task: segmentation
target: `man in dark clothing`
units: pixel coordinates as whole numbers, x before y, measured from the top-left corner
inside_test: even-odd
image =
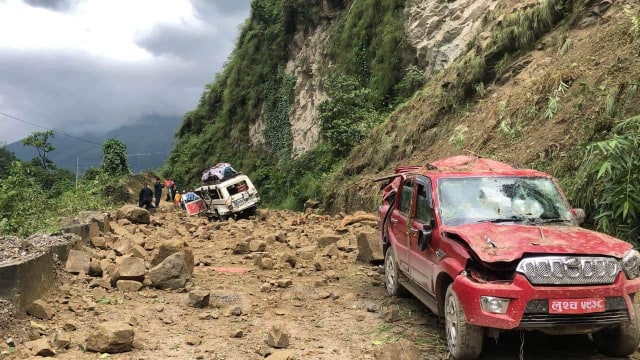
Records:
[[[144,208],[148,210],[153,207],[152,203],[153,199],[153,191],[147,186],[149,185],[145,183],[143,188],[140,192],[139,195],[139,206]]]
[[[164,186],[161,184],[159,179],[156,179],[155,183],[154,184],[155,204],[156,209],[159,205],[161,198],[162,194],[162,190]]]

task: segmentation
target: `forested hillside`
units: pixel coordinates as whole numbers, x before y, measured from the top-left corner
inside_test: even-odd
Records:
[[[191,183],[197,183],[202,169],[225,160],[253,177],[269,205],[297,208],[308,198],[321,198],[326,209],[334,211],[359,208],[373,209],[379,196],[370,178],[390,172],[400,163],[422,164],[447,155],[468,152],[547,171],[560,178],[574,204],[587,208],[593,226],[630,239],[640,213],[640,138],[638,87],[640,83],[640,16],[638,2],[601,0],[485,1],[369,0],[351,1],[253,0],[252,12],[223,71],[206,88],[196,109],[186,114],[165,173]]]

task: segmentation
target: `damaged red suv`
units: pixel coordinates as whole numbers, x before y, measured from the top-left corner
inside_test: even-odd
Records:
[[[391,181],[384,187],[382,204],[379,209],[382,246],[385,254],[385,285],[390,296],[408,290],[435,313],[444,318],[446,338],[450,353],[456,359],[474,359],[480,355],[484,336],[498,337],[502,330],[538,330],[548,334],[590,334],[599,351],[607,355],[627,356],[637,349],[640,340],[637,307],[633,297],[640,289],[640,254],[628,243],[604,234],[580,228],[584,212],[570,207],[554,179],[548,174],[533,170],[516,169],[504,163],[472,156],[457,156],[436,161],[426,166],[399,167],[393,175],[378,179]]]

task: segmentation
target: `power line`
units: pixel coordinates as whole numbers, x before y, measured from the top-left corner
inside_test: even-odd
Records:
[[[89,143],[95,145],[101,146],[103,145],[92,141],[80,138],[69,134],[63,131],[59,131],[52,129],[48,128],[44,126],[27,121],[8,114],[0,112],[0,115],[2,115],[21,122],[37,127],[47,130],[56,132],[68,137],[71,138],[84,142]]]

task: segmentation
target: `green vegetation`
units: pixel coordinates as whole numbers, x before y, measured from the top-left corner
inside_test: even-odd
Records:
[[[584,151],[584,158],[577,173],[578,177],[573,188],[569,189],[575,203],[586,210],[593,218],[597,229],[631,241],[636,245],[640,245],[640,114],[620,122],[613,128],[610,136],[606,139],[589,144]]]
[[[283,70],[290,56],[290,46],[296,33],[308,34],[321,23],[323,1],[291,0],[253,0],[251,15],[243,27],[235,48],[223,70],[206,88],[196,109],[186,114],[177,136],[177,143],[163,171],[163,175],[177,179],[181,184],[194,185],[199,184],[201,171],[220,162],[230,162],[238,169],[252,176],[268,206],[299,208],[307,198],[318,196],[324,176],[349,153],[354,146],[362,142],[390,109],[410,97],[424,82],[424,76],[418,68],[410,65],[403,57],[410,49],[405,41],[403,15],[405,0],[363,0],[352,3],[342,0],[328,0],[329,11],[338,14],[329,30],[328,62],[336,65],[319,71],[334,74],[323,83],[329,98],[320,104],[322,144],[316,149],[296,159],[292,159],[292,132],[289,118],[296,78]],[[257,123],[264,124],[264,149],[257,145],[250,149],[250,128]]]
[[[125,144],[115,139],[107,139],[102,146],[103,154],[101,168],[105,175],[112,177],[119,177],[127,175],[131,173],[127,158],[127,148]]]
[[[22,142],[26,145],[37,147],[38,157],[29,162],[21,162],[8,150],[0,147],[0,235],[12,235],[27,236],[39,231],[53,231],[57,229],[60,217],[77,215],[80,211],[108,209],[114,202],[107,195],[118,193],[113,190],[122,186],[123,176],[115,176],[111,172],[114,168],[108,160],[105,167],[92,170],[75,185],[73,174],[66,170],[59,169],[46,155],[55,150],[48,140],[55,135],[52,131],[33,133]],[[117,140],[112,139],[104,143],[105,159],[122,156]],[[128,169],[125,152],[123,161],[117,163]]]

